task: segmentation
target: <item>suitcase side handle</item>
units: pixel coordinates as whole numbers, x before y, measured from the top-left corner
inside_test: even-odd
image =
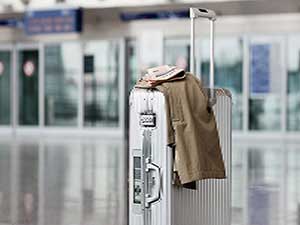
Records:
[[[155,202],[159,200],[160,198],[161,180],[160,172],[160,168],[156,165],[152,163],[147,163],[146,166],[146,172],[154,171],[155,177],[154,175],[153,180],[148,181],[146,181],[150,183],[150,186],[153,185],[153,190],[154,188],[153,195],[146,195],[145,202],[145,207],[150,207],[150,204]]]
[[[205,18],[209,19],[210,23],[210,77],[209,86],[211,90],[210,92],[209,99],[209,105],[212,106],[214,105],[216,101],[214,91],[214,79],[215,81],[214,72],[214,31],[215,31],[214,27],[214,23],[216,19],[216,13],[212,10],[201,8],[190,8],[191,29],[190,40],[191,44],[190,53],[190,69],[191,73],[195,74],[195,19],[200,18]]]

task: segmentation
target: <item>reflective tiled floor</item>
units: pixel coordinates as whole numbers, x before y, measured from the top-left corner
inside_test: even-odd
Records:
[[[56,225],[125,225],[127,220],[126,203],[127,194],[126,187],[125,141],[121,140],[75,139],[41,139],[37,141],[28,138],[15,140],[0,140],[0,225],[20,224]],[[243,143],[234,144],[233,157],[233,198],[232,202],[233,210],[233,225],[300,225],[300,144],[276,143],[262,143],[254,145]]]
[[[41,140],[37,143],[27,139],[26,141],[22,140],[6,143],[0,141],[0,224],[21,224],[58,225],[113,225],[124,224],[126,214],[125,209],[126,199],[124,159],[124,142],[121,140],[109,140],[103,141],[93,140],[65,140],[61,141],[53,140]]]
[[[234,145],[233,160],[233,199],[232,203],[233,209],[233,225],[248,225],[300,225],[300,144],[283,143],[271,142],[266,142],[253,145],[248,143],[240,143],[240,145]]]

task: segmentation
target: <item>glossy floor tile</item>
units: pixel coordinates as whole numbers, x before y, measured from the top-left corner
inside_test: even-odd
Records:
[[[34,139],[27,138],[22,140],[0,140],[0,225],[20,224],[27,225],[127,225],[127,220],[126,153],[125,140],[100,140],[95,138],[87,139]],[[300,225],[300,144],[282,143],[278,144],[269,142],[256,144],[242,143],[234,143],[233,150],[232,225]]]
[[[300,225],[300,149],[300,145],[285,143],[278,143],[265,143],[255,144],[243,143],[239,146],[235,145],[233,151],[233,199],[232,203],[233,209],[233,224],[246,225]]]
[[[37,143],[33,141],[28,140],[11,143],[0,143],[0,224],[21,224],[58,225],[117,225],[126,223],[126,203],[125,170],[124,144],[122,140],[99,141],[97,140],[80,140],[58,141],[41,140]]]

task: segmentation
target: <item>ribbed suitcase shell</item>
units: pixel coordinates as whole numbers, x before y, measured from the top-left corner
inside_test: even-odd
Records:
[[[194,225],[198,224],[209,225],[229,225],[231,222],[231,129],[231,110],[232,104],[230,95],[228,91],[218,91],[217,96],[217,102],[213,109],[216,117],[223,157],[225,164],[227,179],[210,179],[199,181],[197,184],[197,191],[185,189],[172,188],[172,198],[171,202],[172,206],[172,225]]]
[[[232,103],[230,93],[225,90],[217,89],[217,102],[214,107],[214,112],[216,117],[223,157],[225,163],[227,179],[210,179],[197,182],[197,190],[190,190],[182,188],[178,188],[172,185],[172,151],[167,145],[167,137],[165,104],[165,100],[163,94],[157,91],[134,89],[131,94],[130,99],[130,135],[129,184],[129,225],[229,225],[231,222],[231,124],[231,111]],[[138,207],[133,201],[134,185],[133,176],[134,168],[133,161],[134,151],[140,151],[145,155],[143,142],[147,129],[151,135],[148,137],[151,143],[151,149],[149,155],[151,162],[159,166],[161,179],[160,194],[160,200],[152,204],[147,209],[143,201]],[[139,115],[150,109],[156,114],[156,127],[151,129],[141,127],[139,121]],[[142,210],[135,210],[141,206]],[[142,199],[145,200],[145,195]]]

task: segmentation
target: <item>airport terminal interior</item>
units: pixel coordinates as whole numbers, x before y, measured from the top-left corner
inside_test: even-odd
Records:
[[[95,7],[82,5],[83,18],[82,31],[69,33],[39,34],[29,34],[20,26],[0,25],[0,225],[20,224],[29,225],[128,225],[128,219],[128,115],[130,90],[146,68],[164,64],[174,65],[189,71],[190,29],[188,17],[178,18],[172,15],[167,18],[156,17],[144,19],[133,17],[134,13],[185,10],[191,5],[215,8],[217,13],[215,48],[215,70],[216,86],[231,90],[233,102],[232,185],[232,225],[300,225],[300,16],[299,12],[293,10],[296,1],[289,0],[285,5],[276,0],[272,8],[269,3],[261,5],[252,1],[185,1],[145,1],[144,6],[136,0],[126,6],[122,1],[104,1],[105,8],[99,3]],[[207,87],[209,80],[209,25],[204,21],[196,21],[196,74]],[[0,22],[9,19],[20,19],[28,9],[20,7],[21,3],[16,4],[16,12],[8,1],[0,1]],[[264,71],[266,78],[256,77],[257,71]],[[55,8],[60,9],[64,1],[56,1]]]

